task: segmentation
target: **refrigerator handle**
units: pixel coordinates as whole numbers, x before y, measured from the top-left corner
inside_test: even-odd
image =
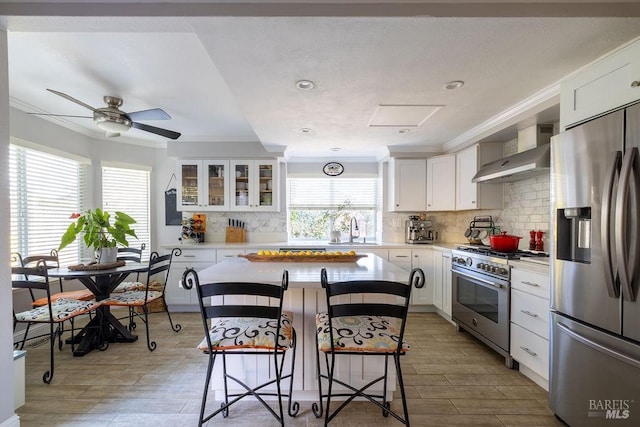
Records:
[[[625,154],[620,175],[620,181],[618,187],[616,201],[615,224],[615,231],[616,251],[618,270],[621,286],[623,289],[623,298],[630,301],[635,301],[636,297],[632,287],[631,280],[632,276],[629,267],[635,268],[635,264],[629,262],[629,255],[628,236],[629,230],[627,221],[627,213],[629,202],[629,197],[630,181],[634,171],[633,170],[638,157],[638,149],[634,147]],[[634,185],[634,202],[638,203],[638,185]],[[636,258],[637,251],[634,245],[632,253],[632,259]]]
[[[576,332],[560,322],[558,322],[557,327],[572,338],[593,349],[602,353],[604,353],[620,361],[635,367],[635,368],[640,369],[640,361],[630,357],[594,341]]]
[[[618,298],[620,295],[619,288],[616,284],[616,272],[614,268],[613,248],[611,246],[611,242],[609,233],[611,229],[611,224],[612,218],[611,211],[614,196],[613,191],[618,178],[622,157],[622,151],[616,151],[607,171],[604,192],[602,197],[601,218],[601,243],[604,257],[605,279],[608,295],[613,298]]]

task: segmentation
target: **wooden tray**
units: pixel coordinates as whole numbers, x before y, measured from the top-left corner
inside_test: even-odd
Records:
[[[102,264],[97,263],[91,264],[84,264],[72,265],[67,268],[71,271],[84,271],[103,270],[115,268],[123,266],[127,263],[123,260],[117,261],[112,263]]]
[[[334,255],[259,255],[256,253],[250,253],[248,254],[239,254],[238,257],[242,257],[247,259],[252,262],[322,262],[326,263],[331,262],[356,262],[361,258],[368,256],[365,254],[358,254],[352,255],[348,254]]]

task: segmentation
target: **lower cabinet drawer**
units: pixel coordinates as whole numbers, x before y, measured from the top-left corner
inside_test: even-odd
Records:
[[[521,364],[526,366],[548,381],[549,373],[549,341],[513,323],[511,325],[511,356]]]
[[[535,333],[548,340],[549,338],[549,300],[542,298],[514,289],[511,289],[511,321]]]

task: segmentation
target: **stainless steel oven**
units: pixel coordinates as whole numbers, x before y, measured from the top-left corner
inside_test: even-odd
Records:
[[[452,255],[452,317],[458,328],[465,330],[505,357],[505,363],[509,368],[513,368],[513,361],[509,354],[510,312],[510,268],[507,259],[468,253],[463,250],[453,250]]]

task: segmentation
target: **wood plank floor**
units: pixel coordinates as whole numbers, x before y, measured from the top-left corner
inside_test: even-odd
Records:
[[[166,314],[152,314],[151,334],[159,346],[153,353],[147,350],[143,330],[139,330],[140,340],[131,344],[112,344],[105,352],[95,351],[81,358],[72,357],[69,345],[56,353],[56,366],[54,379],[50,385],[44,384],[41,378],[48,365],[48,343],[27,349],[26,366],[26,404],[17,410],[22,426],[194,426],[197,422],[207,358],[194,348],[202,336],[202,326],[198,313],[176,313],[173,318],[184,327],[178,334],[170,330]],[[403,368],[408,397],[411,425],[419,426],[561,426],[547,406],[547,392],[516,371],[507,369],[502,358],[463,332],[456,332],[454,327],[439,316],[431,313],[411,313],[407,326],[407,340],[413,345],[409,355],[403,359]],[[353,402],[329,425],[336,426],[388,426],[401,424],[391,417],[385,419],[376,407],[369,403]],[[225,419],[219,416],[210,421],[207,425],[267,427],[278,423],[255,402],[241,403]],[[296,418],[286,418],[285,424],[293,426],[321,426],[323,422],[312,415],[310,402],[301,402],[300,412]]]

